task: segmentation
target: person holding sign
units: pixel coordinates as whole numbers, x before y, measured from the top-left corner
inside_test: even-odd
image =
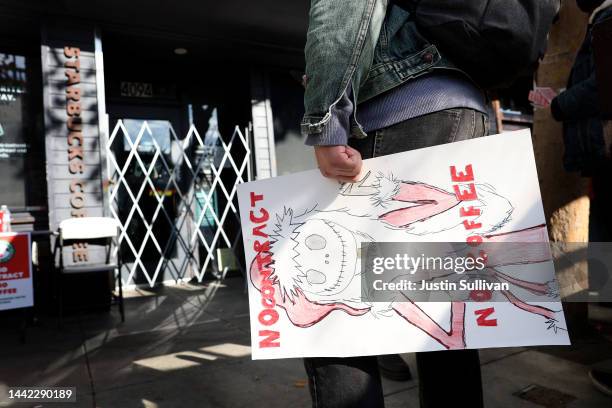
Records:
[[[460,69],[420,32],[414,18],[422,7],[426,12],[427,2],[396,2],[360,0],[345,6],[331,0],[316,0],[311,3],[309,29],[306,47],[305,112],[302,129],[307,145],[313,146],[319,169],[324,176],[348,183],[361,180],[362,159],[390,154],[483,136],[488,133],[487,103],[483,89],[472,79],[477,75],[470,71],[470,76]],[[377,357],[354,357],[349,358],[306,358],[305,362],[314,407],[384,407]],[[417,353],[421,407],[439,407],[454,404],[475,408],[483,406],[479,358],[476,349]],[[544,16],[558,11],[558,1],[540,2],[541,7],[550,6]],[[465,58],[476,46],[465,42],[459,52],[465,51]],[[527,24],[506,29],[518,31],[533,28]],[[498,62],[483,55],[482,66]],[[541,44],[534,40],[537,55]],[[439,384],[444,384],[445,392],[440,392]],[[474,11],[466,6],[466,13]],[[447,46],[446,51],[457,47]]]
[[[302,130],[307,145],[313,146],[319,169],[324,176],[348,183],[361,180],[362,159],[433,146],[483,136],[488,133],[487,103],[483,88],[496,86],[518,74],[521,68],[531,68],[543,51],[548,30],[560,6],[557,0],[515,3],[479,1],[462,3],[462,8],[454,2],[360,0],[346,4],[331,0],[315,0],[311,2],[309,27],[306,47],[305,108]],[[384,407],[377,359],[373,357],[348,358],[306,358],[305,362],[314,407]],[[417,353],[421,407],[458,406],[483,407],[479,358],[476,349]],[[527,23],[501,25],[496,16],[524,16]],[[498,39],[507,38],[504,53],[492,55],[490,43]],[[483,27],[494,27],[493,32],[478,31]],[[473,22],[474,31],[464,29]],[[444,392],[440,392],[439,385],[444,383]],[[427,34],[420,29],[427,26]],[[457,24],[446,25],[449,20]]]

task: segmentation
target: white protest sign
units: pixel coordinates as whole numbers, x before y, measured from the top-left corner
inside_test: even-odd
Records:
[[[253,359],[317,356],[351,356],[471,348],[570,344],[559,296],[546,289],[555,281],[551,260],[518,267],[523,268],[548,266],[552,274],[546,282],[524,282],[513,277],[517,265],[508,265],[494,270],[509,283],[509,289],[499,293],[505,301],[489,302],[375,302],[361,295],[360,244],[368,242],[468,242],[475,245],[482,241],[547,242],[547,234],[530,134],[527,130],[464,141],[364,160],[364,177],[360,182],[344,185],[323,177],[315,170],[240,185],[238,192],[247,267]],[[540,287],[542,291],[541,303],[521,299],[521,291]]]

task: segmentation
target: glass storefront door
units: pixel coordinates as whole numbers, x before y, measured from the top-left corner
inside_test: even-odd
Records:
[[[186,220],[179,213],[185,206],[187,184],[191,182],[189,175],[182,167],[182,148],[179,130],[182,126],[180,109],[174,108],[131,106],[113,106],[110,125],[113,130],[120,119],[125,130],[113,140],[111,147],[118,166],[123,169],[122,178],[117,186],[115,201],[119,218],[126,231],[122,246],[122,260],[135,272],[131,275],[135,284],[148,284],[153,274],[155,282],[182,278],[189,274],[188,268],[190,255],[183,244],[189,239],[188,232],[183,226]]]

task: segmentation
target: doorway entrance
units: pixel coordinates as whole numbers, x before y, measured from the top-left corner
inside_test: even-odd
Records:
[[[174,52],[178,40],[159,38],[152,41],[150,35],[123,32],[103,31],[104,75],[110,136],[107,145],[107,171],[110,179],[109,202],[112,214],[122,224],[121,253],[126,265],[123,272],[124,284],[153,285],[161,282],[196,278],[201,280],[206,272],[218,274],[238,267],[241,240],[236,191],[236,185],[249,179],[249,159],[248,128],[251,117],[251,104],[248,72],[238,66],[219,63],[218,55],[214,54],[201,42],[184,40],[179,45],[189,51],[180,55]]]
[[[117,218],[125,228],[122,240],[126,244],[121,246],[121,256],[123,261],[129,265],[134,273],[123,278],[137,284],[155,284],[170,279],[180,279],[186,276],[193,276],[193,271],[189,270],[182,271],[180,267],[172,268],[190,255],[177,246],[178,234],[182,234],[182,240],[190,239],[181,228],[177,228],[177,209],[181,206],[180,195],[176,188],[182,178],[173,176],[176,164],[172,156],[173,134],[174,129],[182,129],[181,112],[177,106],[157,107],[120,104],[112,106],[109,117],[111,129],[125,129],[122,137],[115,137],[110,148],[118,165],[121,169],[124,183],[119,185],[115,197]],[[175,270],[171,276],[166,276],[168,266]],[[149,271],[154,271],[151,277]]]
[[[202,135],[193,123],[182,133],[176,130],[183,128],[180,110],[168,108],[143,109],[139,107],[115,106],[109,116],[112,131],[107,144],[107,162],[110,179],[109,198],[111,213],[121,224],[120,249],[124,267],[122,276],[126,284],[153,286],[161,282],[197,279],[201,281],[208,270],[219,275],[230,269],[240,268],[236,254],[242,252],[237,201],[237,185],[250,179],[248,134],[236,127],[227,144],[218,131],[216,112],[212,112],[207,129]]]

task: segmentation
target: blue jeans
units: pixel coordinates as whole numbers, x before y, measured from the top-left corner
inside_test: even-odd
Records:
[[[361,152],[364,159],[483,136],[488,133],[488,124],[486,115],[473,110],[460,108],[441,111],[408,120],[373,132],[366,139],[351,139],[349,144]],[[314,408],[375,408],[384,407],[382,385],[376,357],[372,356],[343,358],[305,358],[304,363],[308,376],[311,396]],[[478,408],[483,406],[483,402],[479,355],[477,350],[455,350],[417,353],[416,357],[419,380],[420,404],[422,408],[443,408],[454,406]]]

